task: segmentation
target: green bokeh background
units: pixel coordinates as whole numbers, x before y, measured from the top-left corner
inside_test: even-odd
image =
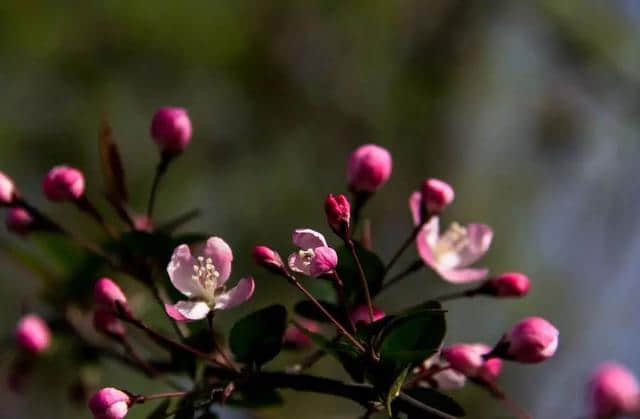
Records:
[[[254,305],[219,315],[219,326],[226,331],[238,316],[275,300],[291,306],[298,298],[293,289],[250,264],[252,245],[267,242],[287,254],[291,229],[308,226],[327,233],[321,203],[328,192],[344,192],[345,159],[355,146],[370,141],[388,147],[394,158],[393,177],[365,210],[372,222],[375,248],[387,261],[411,227],[406,203],[409,194],[425,176],[439,177],[453,183],[458,197],[445,220],[488,222],[495,230],[494,244],[485,262],[495,272],[518,269],[532,276],[532,295],[521,301],[475,300],[450,304],[448,341],[496,341],[504,330],[524,315],[543,315],[560,327],[561,342],[557,357],[538,367],[507,365],[500,382],[510,395],[535,417],[577,417],[585,412],[583,388],[591,369],[601,360],[618,359],[640,372],[637,298],[639,212],[638,185],[640,86],[640,6],[635,0],[501,1],[406,0],[394,1],[159,1],[51,2],[32,0],[0,3],[0,168],[14,178],[26,196],[71,229],[91,238],[100,232],[69,206],[46,203],[39,191],[41,177],[53,164],[68,163],[86,171],[89,195],[104,209],[96,137],[101,115],[108,114],[123,155],[133,205],[143,209],[158,156],[148,136],[149,121],[156,108],[166,104],[187,107],[194,124],[194,139],[187,152],[173,165],[160,190],[156,214],[161,220],[197,206],[205,213],[189,227],[224,237],[235,249],[235,278],[252,272],[258,281]],[[60,344],[35,373],[26,395],[13,395],[0,383],[0,418],[88,418],[86,408],[68,403],[67,386],[77,372],[65,356],[65,345]],[[22,304],[37,297],[38,281],[28,272],[1,255],[0,288],[4,309],[0,322],[1,337],[9,341]],[[257,417],[355,418],[360,409],[334,398],[286,392],[287,407],[255,412]],[[390,312],[451,288],[422,273],[380,297],[381,307]],[[473,418],[508,417],[499,404],[472,386],[453,393]],[[141,392],[164,389],[107,362],[99,382]],[[1,232],[1,246],[37,247]],[[339,368],[327,360],[312,370],[321,375],[339,374]],[[0,357],[0,372],[5,370],[16,353],[6,348]],[[130,418],[143,418],[145,408],[133,409]],[[274,361],[280,367],[300,355]],[[402,261],[407,264],[415,256],[412,249]]]

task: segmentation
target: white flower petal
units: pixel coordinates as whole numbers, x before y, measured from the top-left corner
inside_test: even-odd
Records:
[[[320,233],[311,229],[295,229],[292,235],[292,240],[295,245],[304,250],[327,246],[327,243],[323,235]]]
[[[205,318],[210,311],[210,307],[206,302],[202,301],[179,301],[174,306],[179,313],[186,318],[190,320],[199,320]]]
[[[230,277],[233,257],[232,251],[228,244],[222,239],[218,237],[210,237],[207,241],[205,246],[202,250],[202,256],[206,258],[211,258],[213,264],[217,272],[220,274],[217,285],[220,286],[224,284],[228,279]]]
[[[252,277],[247,277],[239,280],[236,286],[223,294],[217,297],[214,309],[227,309],[232,308],[250,299],[254,292],[255,288],[255,283]]]
[[[192,256],[189,247],[184,244],[177,247],[174,251],[167,269],[168,274],[173,285],[177,289],[183,294],[188,297],[196,297],[202,295],[204,291],[200,283],[193,279],[194,271],[194,266],[197,265],[196,260]]]

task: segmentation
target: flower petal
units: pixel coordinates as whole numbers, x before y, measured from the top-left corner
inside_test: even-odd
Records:
[[[175,320],[179,322],[187,322],[190,320],[184,316],[176,309],[175,305],[165,304],[164,305],[164,309],[168,316]]]
[[[203,294],[203,289],[199,282],[193,279],[194,272],[193,268],[197,264],[191,253],[188,245],[182,244],[175,249],[167,268],[167,272],[174,287],[187,297],[196,297]]]
[[[312,277],[317,277],[324,274],[332,272],[336,267],[338,263],[338,257],[336,252],[333,248],[326,246],[314,248],[315,255],[312,259],[310,267],[310,273]]]
[[[250,299],[254,292],[255,288],[255,280],[251,277],[247,277],[239,280],[235,287],[217,297],[214,309],[227,309],[232,308]]]
[[[220,275],[217,286],[222,286],[228,279],[231,273],[233,257],[232,251],[228,244],[222,239],[218,237],[210,237],[207,241],[205,246],[202,251],[203,258],[211,258],[213,265]]]
[[[311,265],[305,262],[303,257],[297,252],[291,254],[288,258],[288,265],[291,270],[298,273],[301,273],[307,276],[311,276]]]
[[[416,238],[416,244],[418,252],[423,261],[428,265],[435,268],[436,264],[432,249],[436,244],[438,240],[439,230],[439,219],[440,218],[433,216],[428,223],[423,226]]]
[[[484,268],[467,268],[465,269],[436,270],[441,277],[448,282],[456,284],[461,284],[480,280],[486,277],[489,271],[488,269]]]
[[[293,243],[300,248],[305,250],[314,248],[327,246],[327,242],[322,234],[311,229],[297,229],[293,231],[292,239]]]
[[[421,211],[422,203],[422,195],[420,191],[414,191],[409,198],[409,206],[411,213],[414,225],[417,225],[421,223],[421,219],[422,209]]]
[[[492,228],[484,224],[470,224],[466,227],[468,238],[468,244],[464,248],[460,250],[459,255],[460,260],[458,266],[461,267],[465,267],[471,265],[481,258],[488,250],[491,244],[493,236]]]
[[[179,301],[174,306],[177,311],[184,317],[189,320],[199,320],[205,318],[210,311],[210,308],[206,302],[202,301]]]

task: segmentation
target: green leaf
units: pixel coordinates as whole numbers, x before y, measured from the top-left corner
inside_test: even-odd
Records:
[[[338,265],[336,269],[344,284],[346,298],[350,304],[363,303],[366,301],[363,293],[362,286],[356,263],[349,249],[345,246],[341,246],[337,251],[338,255]],[[363,248],[356,242],[356,252],[361,263],[366,277],[370,292],[372,296],[376,295],[381,289],[385,273],[385,268],[384,264],[376,254]]]
[[[401,391],[407,375],[411,368],[406,366],[397,376],[389,387],[386,393],[385,398],[385,405],[387,409],[387,412],[390,417],[393,416],[392,409],[392,403],[395,398],[399,395]]]
[[[466,416],[466,412],[455,400],[450,397],[435,390],[427,388],[420,388],[416,387],[405,391],[406,394],[417,400],[418,400],[426,405],[456,417],[462,417]]]
[[[259,365],[263,364],[274,358],[281,351],[286,326],[287,314],[285,307],[281,305],[273,305],[251,314],[239,320],[235,324],[231,330],[229,339],[230,347],[238,361],[248,363],[255,363]]]
[[[167,411],[169,407],[171,402],[170,399],[166,399],[160,403],[147,417],[147,419],[166,419],[167,415]]]
[[[407,364],[416,365],[439,350],[446,332],[446,325],[444,312],[437,309],[430,309],[414,312],[396,317],[383,328],[376,339],[380,343],[377,349],[382,361],[398,364]]]

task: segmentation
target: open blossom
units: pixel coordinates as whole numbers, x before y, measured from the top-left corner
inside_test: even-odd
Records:
[[[11,178],[2,172],[0,172],[0,205],[11,205],[15,198],[16,193],[16,189],[14,183]]]
[[[554,326],[544,319],[540,317],[528,317],[517,323],[502,339],[502,344],[506,345],[506,358],[524,363],[539,363],[549,358],[555,354],[558,345],[559,335],[558,331]]]
[[[414,369],[414,374],[420,374],[427,373],[427,378],[420,380],[417,384],[421,387],[432,387],[443,390],[453,390],[461,388],[466,384],[466,376],[458,371],[448,367],[448,362],[442,358],[440,354],[437,354],[424,361],[423,364]]]
[[[308,276],[314,277],[333,272],[338,263],[336,251],[328,246],[324,236],[320,233],[310,229],[297,229],[293,232],[292,239],[293,243],[301,249],[299,251],[291,254],[288,259],[288,263],[291,270],[295,272],[302,273]]]
[[[16,339],[19,346],[23,349],[34,354],[41,353],[49,347],[51,339],[51,334],[49,328],[44,320],[40,317],[34,314],[30,314],[23,317],[18,323],[16,329]]]
[[[359,147],[351,154],[348,161],[347,176],[350,189],[356,192],[374,192],[384,185],[390,177],[392,169],[392,158],[390,153],[384,148],[374,144],[367,144]]]
[[[610,419],[627,415],[631,415],[640,413],[640,387],[634,375],[625,367],[615,362],[606,362],[599,366],[594,373],[589,383],[588,389],[589,393],[589,400],[594,418],[601,419]]]
[[[158,110],[153,117],[150,130],[152,138],[160,147],[163,152],[174,154],[182,152],[190,142],[192,134],[192,125],[186,110],[182,108],[174,107],[163,107]]]
[[[366,304],[361,304],[356,306],[349,311],[349,315],[353,323],[357,324],[361,322],[368,324],[370,323],[368,307]],[[386,316],[385,312],[379,308],[373,305],[373,322],[378,321]]]
[[[5,222],[8,230],[19,235],[24,236],[31,232],[35,224],[35,220],[27,210],[21,207],[11,207],[7,212]]]
[[[108,387],[110,388],[103,388],[94,394],[89,401],[89,407],[95,419],[122,419],[127,415],[128,409],[131,403],[131,397],[119,389]]]
[[[312,340],[300,329],[303,328],[310,332],[317,333],[320,331],[320,325],[315,321],[303,318],[296,319],[296,324],[290,324],[285,331],[284,340],[285,343],[296,347],[307,347],[313,344]]]
[[[77,200],[81,198],[84,193],[85,183],[84,176],[80,170],[68,166],[60,165],[52,168],[44,178],[42,184],[43,192],[47,199],[55,202],[69,200]]]
[[[435,271],[445,280],[452,283],[465,283],[482,279],[487,275],[489,269],[481,268],[469,268],[489,250],[493,235],[491,228],[483,224],[471,224],[464,226],[454,223],[441,236],[439,229],[439,217],[433,216],[430,220],[421,230],[417,236],[416,241],[418,252],[422,260]]]
[[[166,305],[165,309],[172,318],[179,321],[188,321],[204,319],[213,310],[229,309],[247,301],[253,294],[255,287],[254,278],[248,277],[240,279],[235,287],[227,290],[226,283],[230,276],[233,257],[231,249],[225,241],[218,237],[211,237],[207,241],[199,256],[194,257],[189,247],[185,244],[178,246],[174,251],[167,269],[171,281],[175,288],[188,298],[173,305]]]

